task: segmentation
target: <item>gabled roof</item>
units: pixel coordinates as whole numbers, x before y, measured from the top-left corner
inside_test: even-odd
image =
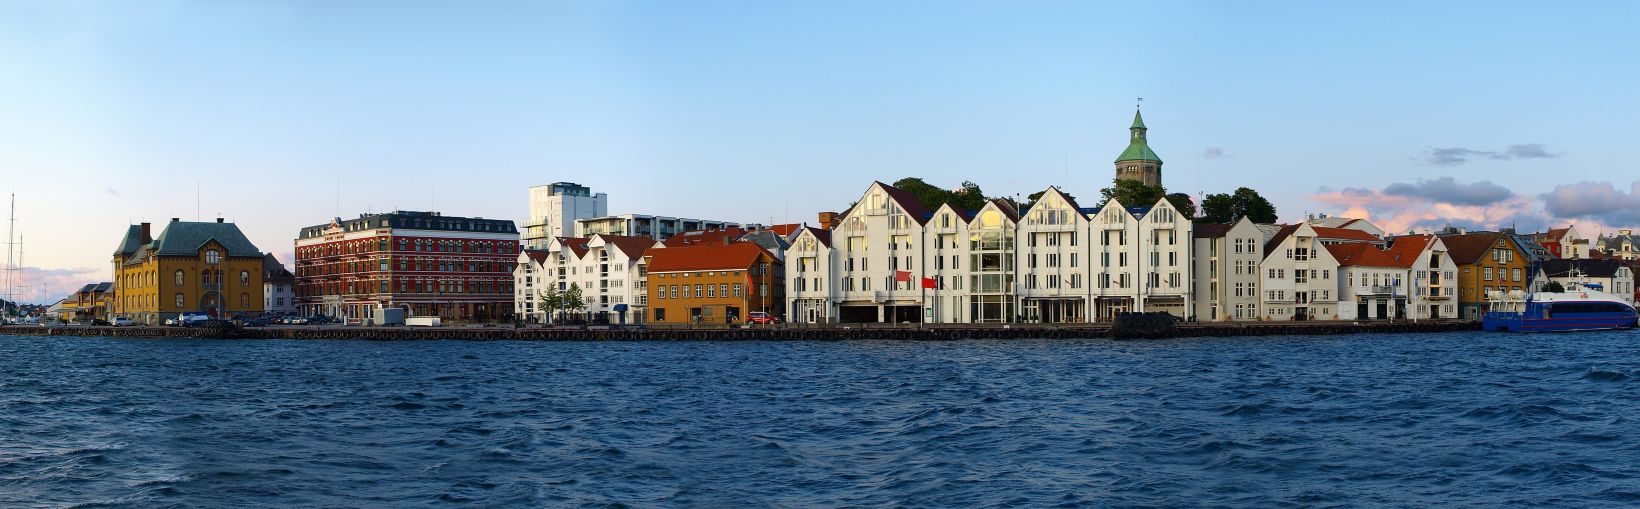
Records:
[[[802,231],[806,231],[817,239],[818,242],[827,247],[831,247],[831,231],[824,229],[812,227],[804,227]]]
[[[1556,229],[1550,229],[1542,236],[1549,241],[1559,241],[1569,232],[1570,228],[1560,228]]]
[[[558,241],[573,252],[577,258],[583,257],[590,250],[587,246],[588,239],[575,237],[557,237]]]
[[[1452,235],[1442,235],[1441,238],[1448,249],[1449,255],[1457,265],[1470,265],[1479,262],[1504,235],[1496,232],[1478,232],[1474,233]]]
[[[273,253],[265,253],[263,259],[264,283],[294,283],[295,279],[294,275],[281,263]]]
[[[695,245],[654,250],[649,255],[648,273],[668,272],[722,270],[745,270],[757,261],[760,256],[770,254],[765,250],[753,243],[735,243],[724,245]]]
[[[719,245],[734,241],[746,233],[743,229],[735,227],[713,230],[698,230],[682,232],[668,238],[664,243],[667,247],[677,247],[702,244],[715,244]]]
[[[251,242],[234,223],[172,221],[150,245],[157,256],[196,256],[201,248],[213,240],[225,248],[227,257],[262,257],[263,253]]]
[[[1015,208],[1011,202],[1000,199],[994,199],[989,201],[996,205],[998,209],[1011,219],[1014,222],[1018,222],[1020,215],[1019,211]]]
[[[1381,242],[1381,239],[1367,232],[1353,229],[1312,226],[1312,228],[1316,233],[1317,238],[1344,240],[1354,240],[1368,242]]]
[[[785,224],[771,225],[768,229],[782,236],[790,236],[804,226],[800,223],[792,223],[790,224]]]
[[[1352,266],[1410,268],[1420,260],[1420,255],[1432,241],[1431,237],[1419,235],[1400,237],[1387,249],[1381,249],[1371,244],[1365,243],[1334,244],[1325,246],[1341,267]]]
[[[1291,224],[1289,225],[1281,225],[1279,230],[1264,244],[1264,255],[1266,256],[1283,242],[1286,238],[1290,236],[1301,226],[1297,224]]]
[[[916,221],[920,224],[925,224],[931,215],[931,213],[922,202],[908,192],[879,181],[874,183],[882,186],[887,194],[898,203],[903,210]]]
[[[606,246],[613,246],[631,259],[637,259],[642,257],[648,250],[656,244],[654,240],[647,237],[612,235],[606,235],[602,234],[598,236],[605,242]]]
[[[1614,277],[1619,269],[1627,266],[1622,261],[1611,259],[1592,260],[1588,259],[1551,259],[1542,261],[1540,266],[1546,276],[1561,277],[1568,276],[1573,268],[1580,270],[1584,276],[1605,278]]]
[[[525,249],[523,252],[529,259],[537,263],[543,263],[550,257],[551,252],[546,250],[530,249]]]

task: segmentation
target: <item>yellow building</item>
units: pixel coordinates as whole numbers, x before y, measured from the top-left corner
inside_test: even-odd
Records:
[[[263,309],[263,253],[249,241],[236,225],[218,220],[214,222],[185,222],[174,218],[157,237],[151,236],[151,223],[130,226],[113,256],[115,295],[112,315],[131,318],[139,323],[156,324],[185,312],[197,312],[223,318],[260,314]]]
[[[1479,319],[1488,311],[1487,294],[1493,291],[1526,291],[1530,256],[1506,234],[1494,232],[1479,232],[1456,235],[1442,235],[1441,240],[1448,248],[1453,261],[1459,266],[1458,283],[1458,295],[1460,307],[1460,316],[1465,319]]]

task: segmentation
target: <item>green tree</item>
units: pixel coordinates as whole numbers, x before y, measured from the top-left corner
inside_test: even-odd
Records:
[[[1560,293],[1565,292],[1564,286],[1560,282],[1554,281],[1550,281],[1543,286],[1542,292],[1551,293]]]
[[[550,323],[554,312],[563,308],[564,301],[563,297],[563,293],[559,292],[555,286],[549,284],[546,290],[539,292],[538,303],[538,308],[544,313],[546,323]]]
[[[571,283],[570,287],[563,293],[563,309],[572,313],[578,313],[586,309],[586,303],[581,289],[577,283]]]
[[[1116,199],[1126,207],[1144,207],[1153,205],[1167,194],[1165,188],[1158,186],[1150,186],[1138,181],[1125,179],[1115,179],[1113,186],[1101,190],[1102,200],[1098,207],[1102,207],[1112,199]]]
[[[1229,194],[1208,194],[1203,201],[1201,209],[1201,221],[1212,223],[1231,223],[1244,216],[1256,223],[1274,223],[1278,219],[1275,206],[1253,189],[1242,187]]]
[[[1044,190],[1028,195],[1026,202],[1020,212],[1033,208],[1037,201],[1039,201],[1041,197],[1045,195],[1046,190]],[[1075,197],[1068,193],[1061,191],[1064,196],[1071,201],[1075,201]]]
[[[1182,214],[1186,218],[1194,219],[1197,215],[1197,208],[1192,198],[1186,193],[1170,193],[1165,196],[1169,203]]]

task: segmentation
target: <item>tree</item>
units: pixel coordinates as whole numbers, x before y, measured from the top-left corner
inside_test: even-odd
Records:
[[[563,301],[562,308],[572,313],[577,313],[583,310],[587,307],[581,290],[577,283],[571,283],[570,287],[564,292],[562,297]]]
[[[1230,194],[1208,194],[1203,201],[1201,208],[1201,221],[1211,223],[1231,223],[1242,217],[1246,217],[1256,223],[1268,224],[1276,222],[1277,218],[1276,208],[1256,191],[1242,186]]]
[[[1165,188],[1158,186],[1150,186],[1138,181],[1125,179],[1115,179],[1113,187],[1101,189],[1102,200],[1098,207],[1102,207],[1114,198],[1127,207],[1144,207],[1153,205],[1167,194]]]
[[[1542,292],[1549,293],[1560,293],[1565,292],[1565,287],[1559,282],[1555,281],[1551,281],[1542,286]]]
[[[1194,219],[1197,215],[1197,208],[1192,198],[1186,193],[1170,193],[1165,196],[1169,203],[1182,214],[1186,218]]]
[[[549,284],[546,290],[539,292],[538,308],[543,312],[546,322],[550,324],[552,314],[559,309],[563,308],[564,301],[562,293],[558,291],[556,287]]]

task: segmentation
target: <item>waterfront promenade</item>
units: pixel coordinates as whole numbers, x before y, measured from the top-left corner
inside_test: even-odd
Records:
[[[637,327],[520,327],[504,326],[482,327],[371,327],[283,326],[229,329],[154,327],[23,326],[0,329],[3,334],[42,336],[94,336],[151,338],[183,337],[237,339],[498,340],[576,341],[705,341],[728,340],[915,340],[1123,338],[1111,326],[1098,324],[1056,325],[1030,324],[982,325],[848,324],[820,326],[784,326],[739,328]],[[1212,337],[1351,334],[1358,333],[1410,333],[1479,331],[1478,322],[1448,320],[1353,323],[1336,321],[1180,324],[1164,337]]]

